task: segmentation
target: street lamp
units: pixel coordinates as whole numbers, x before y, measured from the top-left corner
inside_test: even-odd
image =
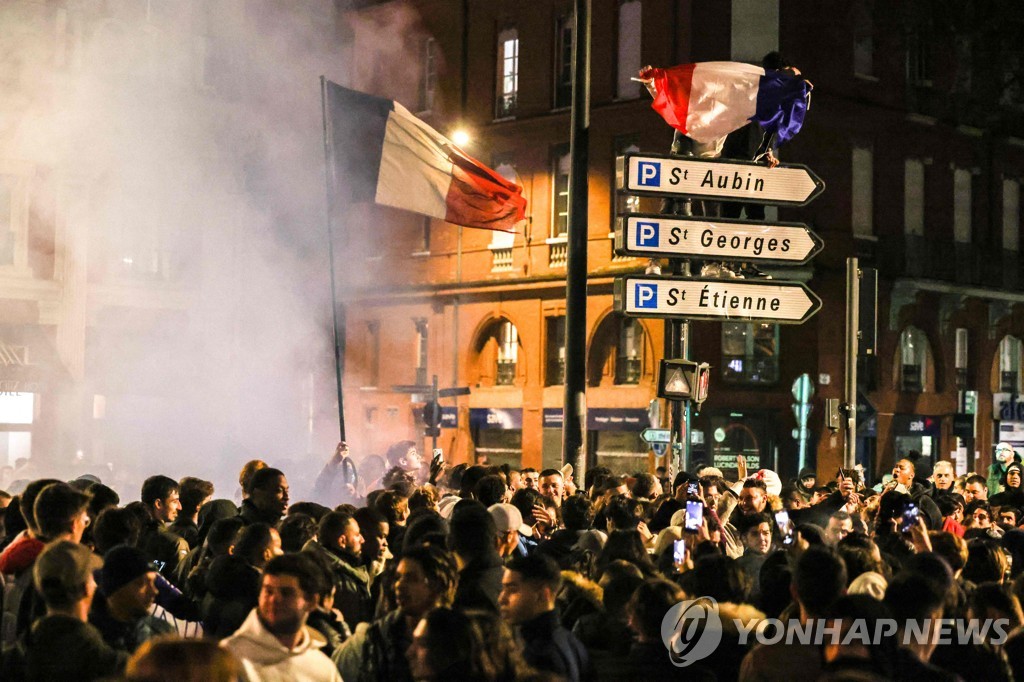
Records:
[[[451,140],[459,147],[464,147],[468,145],[471,140],[469,133],[463,129],[457,129],[452,134]]]

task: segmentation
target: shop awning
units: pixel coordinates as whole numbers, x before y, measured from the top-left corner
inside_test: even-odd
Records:
[[[38,325],[0,325],[0,392],[37,392],[55,383],[69,380],[70,376],[60,360],[47,329]]]

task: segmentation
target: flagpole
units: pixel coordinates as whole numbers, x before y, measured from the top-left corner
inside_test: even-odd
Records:
[[[346,434],[344,414],[343,387],[346,312],[343,304],[337,303],[336,282],[334,259],[333,228],[334,202],[331,187],[331,177],[333,172],[332,159],[332,147],[328,131],[328,124],[326,86],[326,77],[320,76],[321,91],[325,164],[326,229],[327,231],[331,289],[331,301],[333,326],[339,429],[339,441],[346,441]]]
[[[590,80],[590,16],[591,0],[575,0],[575,15],[570,152],[569,208],[568,221],[566,299],[566,330],[565,347],[566,363],[563,411],[563,462],[573,466],[575,481],[580,488],[584,485],[587,460],[586,427],[587,422],[586,381],[588,190],[589,108]]]

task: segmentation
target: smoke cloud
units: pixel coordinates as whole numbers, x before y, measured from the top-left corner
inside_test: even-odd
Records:
[[[137,498],[139,481],[149,474],[195,475],[215,480],[218,496],[232,496],[242,462],[257,457],[286,470],[297,493],[310,483],[338,437],[324,192],[324,163],[319,76],[356,87],[373,73],[345,53],[347,30],[339,19],[345,3],[328,0],[143,0],[69,1],[65,10],[29,0],[9,0],[0,6],[0,61],[11,66],[4,87],[9,104],[0,109],[0,141],[7,157],[34,163],[39,204],[52,216],[49,239],[31,239],[37,278],[62,280],[62,301],[56,323],[64,328],[60,352],[76,386],[56,403],[64,429],[46,457],[64,478],[91,470],[114,484],[127,499]],[[407,47],[388,26],[381,26],[379,46],[390,62]],[[74,360],[75,335],[86,352]],[[86,293],[68,295],[77,278]]]

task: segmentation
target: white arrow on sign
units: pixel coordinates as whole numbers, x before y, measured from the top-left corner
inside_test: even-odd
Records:
[[[785,223],[769,224],[700,217],[668,217],[659,215],[632,214],[617,218],[615,250],[620,255],[628,255],[654,257],[695,256],[718,260],[730,260],[802,264],[807,262],[823,248],[823,241],[803,223]]]
[[[652,154],[627,154],[617,158],[616,177],[618,190],[630,193],[685,196],[718,199],[732,199],[761,204],[805,205],[824,190],[824,182],[805,166],[798,164],[783,164],[771,169],[766,166],[750,162],[694,159]]]
[[[627,276],[618,278],[615,283],[615,304],[618,311],[630,317],[652,317],[698,319],[760,321],[797,324],[806,321],[821,308],[821,300],[802,283],[767,280],[734,280],[662,277],[637,277]]]

